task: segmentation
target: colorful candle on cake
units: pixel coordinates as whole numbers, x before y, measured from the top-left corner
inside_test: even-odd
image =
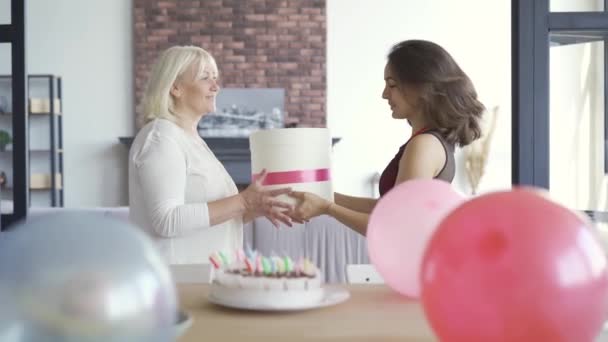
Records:
[[[221,251],[219,253],[219,257],[221,258],[222,262],[226,268],[229,268],[230,266],[230,261],[226,255]]]
[[[218,259],[216,255],[213,254],[209,256],[210,263],[214,266],[215,269],[220,269],[221,267],[221,261]]]
[[[275,269],[278,274],[281,275],[285,273],[285,269],[284,264],[281,258],[277,256],[273,256],[272,259],[274,266],[275,264]]]
[[[264,273],[264,269],[262,263],[262,257],[258,254],[256,257],[256,272],[260,273],[260,274]]]
[[[291,258],[287,256],[286,255],[283,259],[284,263],[285,272],[288,273],[292,272],[294,267],[293,262]]]
[[[251,274],[254,274],[255,272],[255,266],[254,266],[252,261],[249,260],[251,259],[246,258],[244,261],[246,270]]]
[[[248,245],[247,244],[245,251],[246,257],[252,260],[255,260],[256,258],[257,252],[252,250],[250,246]]]
[[[263,271],[264,274],[267,275],[271,273],[271,268],[270,263],[268,259],[269,258],[263,257],[261,259]]]

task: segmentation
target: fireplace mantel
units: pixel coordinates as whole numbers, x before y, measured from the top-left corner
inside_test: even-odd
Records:
[[[251,181],[251,158],[249,146],[249,137],[205,137],[204,139],[209,147],[224,166],[237,185],[242,186],[249,184]],[[134,137],[119,137],[119,142],[130,148]],[[332,145],[334,145],[342,139],[340,138],[332,138]]]

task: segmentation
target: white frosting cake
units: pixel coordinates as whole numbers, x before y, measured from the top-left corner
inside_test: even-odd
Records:
[[[288,257],[265,257],[256,252],[246,253],[237,251],[232,259],[223,253],[215,253],[209,258],[215,268],[214,277],[211,288],[210,296],[226,304],[238,307],[267,308],[296,308],[318,304],[322,299],[324,294],[320,272],[308,259],[303,259],[295,263]]]
[[[265,168],[268,174],[264,185],[270,189],[285,187],[290,187],[294,190],[311,192],[333,202],[333,190],[331,178],[331,138],[329,130],[325,128],[284,128],[258,131],[250,135],[251,165],[252,172],[255,176]],[[295,200],[291,197],[283,195],[278,198],[283,201],[294,205]]]

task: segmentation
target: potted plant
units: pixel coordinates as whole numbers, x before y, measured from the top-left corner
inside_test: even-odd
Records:
[[[0,130],[0,149],[1,151],[5,151],[6,150],[6,146],[12,142],[12,140],[10,134],[6,131],[4,130]]]

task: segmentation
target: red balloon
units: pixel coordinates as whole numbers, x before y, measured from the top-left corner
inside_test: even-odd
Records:
[[[552,341],[592,342],[599,333],[608,313],[608,280],[607,259],[591,228],[591,224],[581,216],[533,191],[520,189],[511,191],[491,193],[468,201],[451,212],[440,224],[429,244],[423,260],[421,275],[422,287],[422,300],[426,316],[440,340],[450,342],[511,342],[516,341],[531,342]]]

